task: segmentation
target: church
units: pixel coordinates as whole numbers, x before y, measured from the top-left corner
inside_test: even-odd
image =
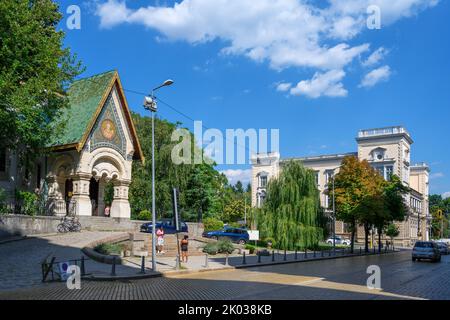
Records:
[[[117,71],[111,71],[73,82],[68,91],[69,106],[56,122],[65,121],[62,131],[49,138],[45,155],[37,159],[31,171],[18,167],[16,154],[7,150],[0,150],[0,186],[13,199],[16,190],[27,190],[31,192],[39,192],[45,200],[45,210],[47,215],[66,215],[69,211],[80,216],[109,216],[113,218],[130,218],[131,214],[128,193],[132,175],[132,161],[145,161],[123,90],[119,76]],[[105,185],[112,183],[114,190],[113,200],[110,209],[104,201]]]
[[[394,241],[396,245],[411,246],[418,240],[430,240],[431,217],[429,211],[429,167],[426,163],[411,164],[411,147],[413,140],[409,132],[403,126],[394,126],[391,127],[360,130],[356,138],[357,151],[343,154],[323,155],[311,157],[300,157],[292,159],[281,159],[279,153],[256,154],[252,158],[252,205],[260,208],[266,196],[267,184],[270,179],[278,176],[283,167],[283,163],[290,160],[301,161],[305,167],[315,171],[317,185],[320,192],[320,204],[331,217],[332,213],[332,202],[327,189],[333,175],[338,173],[343,159],[348,156],[354,156],[368,161],[386,180],[393,174],[397,175],[411,190],[406,199],[409,209],[409,214],[406,220],[397,224],[400,234]],[[336,234],[346,237],[351,236],[348,227],[341,221],[336,221],[335,226]],[[357,237],[358,242],[363,242],[364,236],[363,228],[358,228]]]

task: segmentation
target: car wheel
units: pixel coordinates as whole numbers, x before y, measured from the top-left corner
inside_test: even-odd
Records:
[[[413,257],[412,260],[414,263],[416,260],[416,258]]]
[[[216,240],[218,240],[218,237],[216,236],[212,236],[211,239]]]
[[[245,245],[246,243],[247,242],[243,239],[240,239],[238,242],[239,245]]]

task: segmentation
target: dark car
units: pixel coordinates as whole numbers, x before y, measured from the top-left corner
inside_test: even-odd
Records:
[[[176,232],[176,227],[174,221],[171,219],[161,219],[163,220],[158,220],[156,223],[156,228],[158,229],[162,226],[166,234],[175,234]],[[141,225],[140,231],[143,232],[148,233],[152,233],[152,222],[148,222],[150,223],[145,223]],[[186,223],[184,222],[180,222],[180,232],[187,233],[188,231],[188,227]]]
[[[448,245],[444,242],[436,242],[436,244],[437,244],[440,251],[441,255],[448,255],[449,253]]]
[[[435,242],[429,241],[419,241],[415,243],[412,253],[412,261],[414,261],[424,259],[428,259],[433,261],[434,262],[440,262],[441,260],[441,255],[440,250],[438,246]]]
[[[240,228],[226,227],[222,230],[205,232],[203,233],[203,237],[209,238],[217,240],[222,239],[227,239],[231,240],[231,241],[242,245],[247,243],[249,240],[249,235],[246,229]]]

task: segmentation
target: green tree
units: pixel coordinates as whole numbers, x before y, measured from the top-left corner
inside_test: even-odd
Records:
[[[233,199],[228,203],[226,205],[222,216],[222,220],[227,223],[236,222],[243,219],[244,217],[245,207],[245,203],[244,199]]]
[[[155,166],[156,208],[157,216],[161,218],[172,217],[172,198],[173,188],[177,188],[179,192],[178,206],[183,219],[187,221],[196,221],[201,213],[205,217],[213,216],[220,217],[224,207],[223,198],[228,182],[224,175],[215,170],[214,165],[205,163],[196,165],[192,164],[183,164],[177,165],[172,162],[172,151],[177,142],[171,141],[172,132],[180,128],[181,123],[174,123],[156,118],[155,123]],[[151,165],[151,133],[152,127],[151,118],[133,113],[132,116],[145,158],[145,163],[133,162],[132,181],[129,194],[131,210],[134,218],[142,211],[151,209]],[[192,143],[192,154],[197,147]],[[192,133],[191,140],[195,141]]]
[[[431,231],[432,235],[431,235],[433,239],[438,239],[442,237],[447,238],[449,235],[449,224],[450,202],[450,198],[443,199],[441,195],[435,195],[430,195],[429,200],[429,211],[432,217],[431,224]],[[438,215],[439,210],[443,212],[442,217]]]
[[[393,243],[393,239],[396,237],[400,234],[399,229],[394,223],[390,223],[392,224],[389,224],[386,230],[386,236],[390,237],[392,243]]]
[[[22,165],[30,165],[34,157],[40,154],[50,135],[61,128],[55,128],[52,121],[59,117],[63,108],[67,107],[68,103],[64,93],[68,86],[82,70],[81,65],[69,49],[63,47],[64,32],[56,30],[62,17],[57,4],[50,0],[18,0],[16,1],[0,1],[0,132],[0,148],[8,148],[12,150],[16,150]]]
[[[365,159],[361,161],[352,155],[343,159],[342,165],[339,172],[335,177],[335,194],[336,218],[348,224],[351,231],[351,251],[354,251],[355,236],[357,228],[358,222],[364,225],[366,250],[368,250],[368,234],[375,215],[382,214],[381,188],[383,181],[381,177],[370,165]],[[329,190],[332,188],[330,181]]]
[[[258,225],[262,238],[269,238],[273,239],[278,247],[285,249],[303,248],[316,246],[319,241],[323,239],[324,232],[320,225],[322,211],[320,207],[319,192],[316,186],[314,172],[304,168],[300,162],[291,161],[285,164],[279,177],[270,181],[267,190],[267,197],[262,209],[259,212]]]

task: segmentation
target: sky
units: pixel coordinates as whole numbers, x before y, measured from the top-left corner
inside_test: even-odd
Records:
[[[450,155],[450,104],[450,2],[441,0],[317,0],[180,0],[176,1],[150,0],[106,0],[74,2],[70,0],[59,0],[60,8],[64,15],[60,28],[66,32],[65,44],[81,59],[86,67],[83,77],[115,69],[119,72],[129,105],[134,112],[145,114],[142,105],[144,94],[168,78],[174,79],[175,85],[158,90],[158,98],[167,104],[159,104],[158,117],[181,123],[193,131],[194,120],[202,121],[204,127],[218,129],[225,135],[225,129],[279,129],[279,151],[282,158],[351,152],[356,152],[355,138],[359,129],[404,125],[414,140],[411,152],[412,162],[427,162],[431,168],[430,192],[450,196],[450,163],[446,160]],[[218,165],[218,169],[226,173],[232,183],[238,180],[249,181],[251,165]],[[72,12],[65,12],[73,3],[80,7],[80,29],[70,29],[67,25]]]

